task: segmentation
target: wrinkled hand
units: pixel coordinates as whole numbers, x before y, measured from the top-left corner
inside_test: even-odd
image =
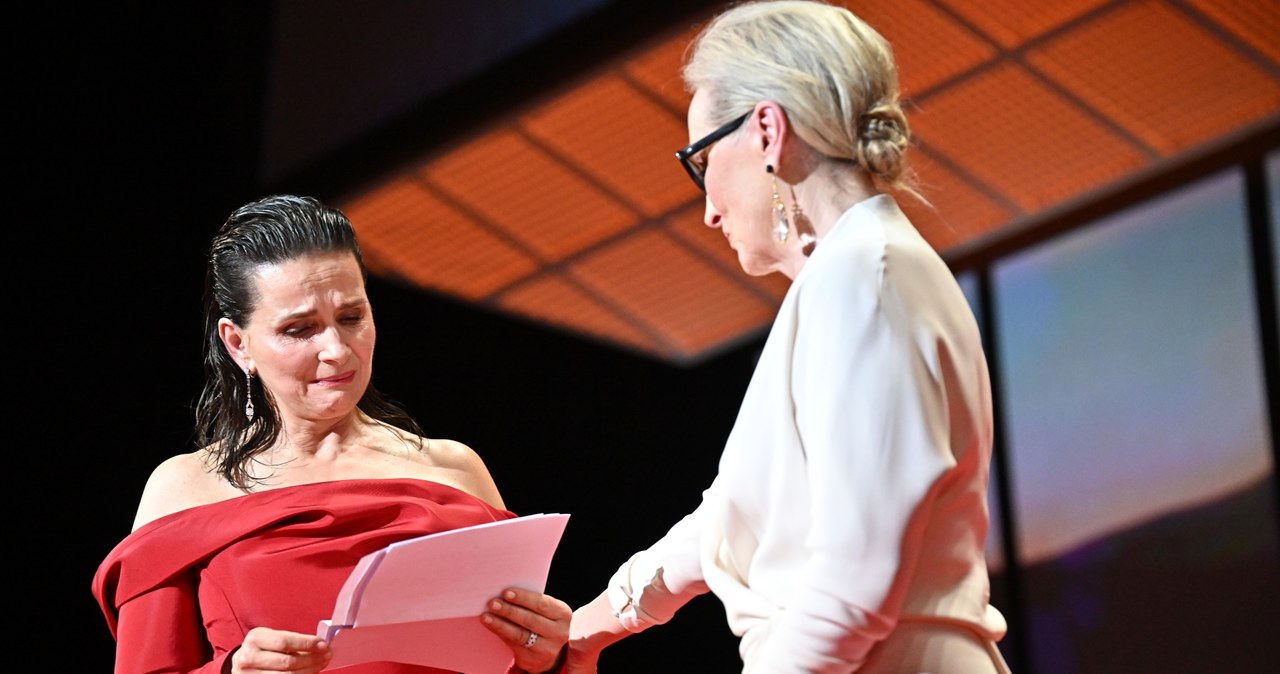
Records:
[[[574,649],[571,644],[567,657],[567,667],[564,674],[597,674],[597,668],[599,653],[598,651],[589,653]]]
[[[487,612],[481,615],[482,623],[505,642],[513,653],[517,667],[533,674],[546,672],[554,667],[561,652],[568,640],[572,610],[566,603],[547,594],[509,587],[501,597],[490,600]],[[528,647],[531,633],[538,635]]]
[[[328,664],[332,657],[330,645],[314,634],[307,634],[257,627],[247,633],[242,644],[230,658],[232,674],[257,674],[263,672],[290,672],[300,674],[317,674]]]

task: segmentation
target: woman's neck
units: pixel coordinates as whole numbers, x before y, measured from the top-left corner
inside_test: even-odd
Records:
[[[824,162],[818,169],[809,174],[803,182],[795,186],[794,193],[797,204],[810,222],[814,237],[820,242],[849,208],[879,193],[868,174],[844,162]]]
[[[278,456],[286,456],[316,458],[333,458],[342,453],[347,446],[360,442],[369,426],[369,420],[360,410],[353,410],[350,414],[336,421],[328,420],[323,421],[298,419],[285,423],[275,446],[268,451]]]
[[[874,184],[865,172],[855,168],[846,162],[826,161],[807,174],[802,181],[791,187],[783,198],[788,207],[794,241],[788,243],[789,253],[778,269],[785,275],[794,280],[809,257],[846,211],[858,203],[879,194]]]

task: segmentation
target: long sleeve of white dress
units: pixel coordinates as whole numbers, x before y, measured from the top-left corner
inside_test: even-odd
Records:
[[[732,631],[741,636],[745,673],[844,673],[856,671],[870,649],[904,619],[951,623],[998,640],[1004,620],[989,605],[983,542],[987,527],[986,488],[991,439],[990,385],[975,320],[949,269],[913,228],[890,197],[879,196],[850,208],[819,244],[782,303],[720,461],[719,473],[698,507],[649,548],[634,555],[610,582],[610,600],[625,625],[634,632],[668,620],[681,605],[708,588],[725,604]]]

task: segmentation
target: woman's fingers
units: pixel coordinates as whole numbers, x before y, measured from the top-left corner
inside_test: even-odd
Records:
[[[328,644],[316,635],[298,633],[259,627],[248,632],[241,646],[231,658],[233,674],[257,674],[261,672],[291,672],[297,674],[315,674],[321,671],[333,656]]]
[[[510,608],[511,617],[518,618],[527,618],[533,621],[543,620],[547,623],[553,623],[567,627],[572,616],[572,609],[564,602],[544,593],[531,591],[518,588],[510,588],[504,591],[503,595],[499,600]]]
[[[556,662],[568,639],[572,609],[564,602],[540,592],[534,592],[518,588],[511,588],[504,591],[502,597],[491,600],[488,605],[488,611],[480,618],[487,627],[506,642],[513,652],[518,666],[530,672],[541,672],[550,669]]]

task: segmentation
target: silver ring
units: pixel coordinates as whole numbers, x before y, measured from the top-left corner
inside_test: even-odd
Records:
[[[526,641],[523,646],[527,649],[532,647],[537,641],[539,637],[537,633],[530,630],[529,635]]]

